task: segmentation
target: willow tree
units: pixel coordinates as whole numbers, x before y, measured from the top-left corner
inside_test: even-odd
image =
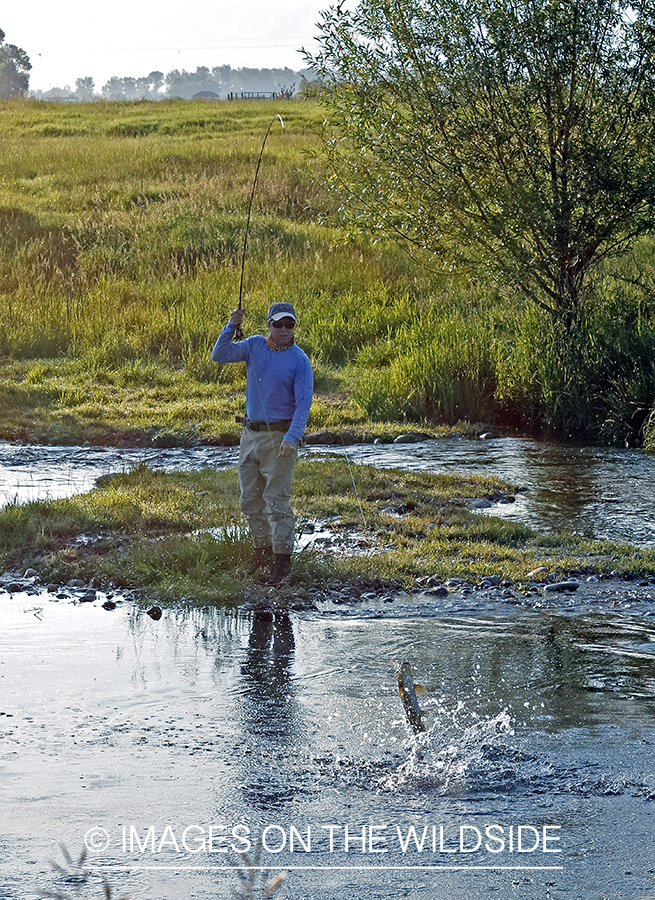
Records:
[[[415,250],[426,251],[443,270],[483,271],[516,285],[570,331],[579,316],[582,286],[593,267],[603,259],[620,254],[655,222],[655,4],[650,0],[363,0],[350,12],[340,4],[325,12],[319,26],[319,51],[307,59],[322,82],[333,128],[325,141],[335,180],[343,194],[342,211],[351,227],[394,236]]]

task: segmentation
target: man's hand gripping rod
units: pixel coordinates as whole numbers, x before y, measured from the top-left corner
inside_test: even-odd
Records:
[[[246,252],[249,229],[253,200],[259,171],[267,138],[272,126],[277,118],[284,130],[284,121],[280,115],[276,114],[271,120],[265,134],[255,172],[249,203],[247,219],[244,237],[241,266],[238,310],[242,309],[242,300]],[[239,340],[243,339],[243,334],[240,324],[235,330],[234,339]]]

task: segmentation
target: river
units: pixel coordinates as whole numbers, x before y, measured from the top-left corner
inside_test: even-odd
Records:
[[[655,546],[655,457],[639,450],[598,447],[579,447],[521,438],[499,438],[487,440],[452,439],[406,444],[372,444],[335,448],[309,446],[302,449],[301,456],[335,452],[346,455],[353,461],[381,467],[413,468],[433,472],[493,473],[523,488],[514,504],[496,505],[491,513],[520,521],[538,529],[568,529],[594,538],[627,541],[643,546]],[[125,470],[143,461],[164,471],[195,470],[205,467],[224,468],[236,464],[235,448],[201,447],[152,451],[88,447],[54,447],[0,443],[0,504],[68,496],[91,488],[99,476]]]
[[[28,900],[41,888],[73,894],[75,868],[64,864],[60,842],[76,860],[86,841],[91,874],[81,896],[98,897],[104,875],[118,897],[128,893],[136,900],[213,900],[230,897],[243,848],[264,841],[258,866],[288,875],[281,895],[293,900],[428,898],[432,900],[638,900],[655,895],[653,844],[655,715],[655,586],[600,581],[567,595],[452,591],[447,599],[408,594],[388,604],[334,605],[326,600],[316,611],[230,615],[214,607],[166,609],[158,621],[119,595],[115,610],[103,609],[104,594],[85,604],[74,587],[52,595],[41,587],[0,592],[0,713],[2,801],[0,808],[1,900]],[[347,448],[355,461],[499,474],[528,488],[502,511],[535,524],[562,523],[597,536],[624,534],[644,546],[654,538],[646,509],[652,460],[635,452],[560,449],[557,464],[540,444],[502,440]],[[85,449],[48,451],[47,497],[89,487],[95,478],[144,458]],[[396,688],[396,666],[405,659],[424,688],[427,733],[410,735]],[[160,467],[232,464],[230,452],[166,451],[147,458]],[[28,448],[12,448],[17,480],[32,490],[42,477]],[[58,483],[52,460],[58,461],[65,486]],[[570,483],[574,499],[557,496]],[[52,871],[49,858],[71,872]]]

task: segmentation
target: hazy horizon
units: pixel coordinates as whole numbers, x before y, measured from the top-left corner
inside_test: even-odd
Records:
[[[300,48],[317,49],[314,40],[321,11],[330,5],[322,0],[272,0],[266,3],[261,0],[243,0],[237,5],[207,0],[187,0],[183,14],[173,0],[115,0],[110,7],[95,7],[81,0],[69,0],[64,8],[51,4],[36,12],[17,5],[2,12],[0,22],[6,42],[21,47],[31,60],[30,90],[41,91],[68,86],[74,90],[77,78],[93,77],[98,92],[111,77],[144,77],[154,70],[166,74],[176,69],[194,71],[200,66],[229,65],[233,68],[287,68],[296,71],[307,68]]]

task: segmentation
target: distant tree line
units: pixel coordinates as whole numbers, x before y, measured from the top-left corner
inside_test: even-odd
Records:
[[[36,99],[74,102],[91,101],[96,99],[117,100],[133,100],[190,99],[200,93],[210,97],[214,95],[223,99],[232,94],[249,93],[275,93],[290,97],[297,89],[302,90],[315,78],[309,69],[294,71],[288,68],[244,68],[234,69],[229,65],[212,67],[198,66],[195,72],[175,69],[165,75],[157,70],[144,77],[126,77],[112,76],[98,92],[93,78],[89,76],[77,78],[74,90],[68,85],[44,91],[32,91],[30,95]],[[17,46],[5,43],[5,34],[0,28],[0,100],[27,96],[29,89],[29,73],[32,67],[27,53]]]
[[[230,94],[253,93],[275,93],[289,96],[302,89],[315,78],[309,69],[295,71],[288,68],[232,68],[229,64],[211,68],[199,65],[194,72],[175,69],[166,74],[156,70],[143,77],[125,77],[113,76],[98,90],[92,77],[77,78],[74,90],[69,86],[43,91],[34,91],[30,94],[36,99],[78,102],[102,99],[115,101],[130,100],[192,99],[196,94],[213,95],[225,100]]]

